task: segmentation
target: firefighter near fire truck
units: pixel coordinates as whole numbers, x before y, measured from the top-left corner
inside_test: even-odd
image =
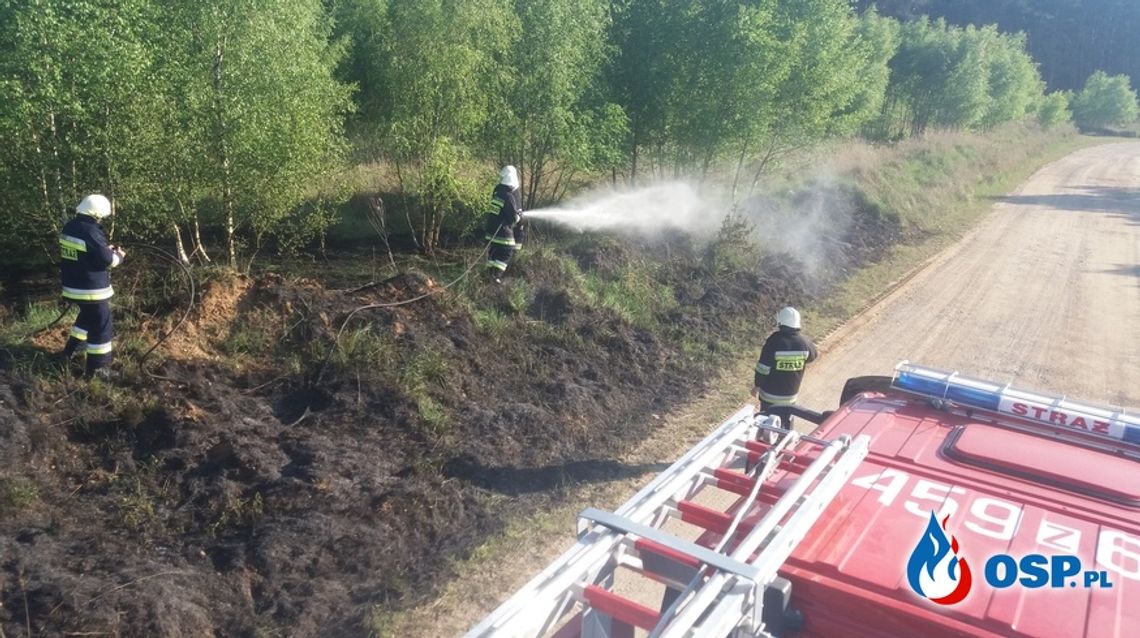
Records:
[[[779,416],[783,428],[790,429],[792,421],[790,407],[795,405],[806,366],[818,357],[817,349],[810,339],[801,333],[801,315],[794,307],[785,307],[778,311],[776,318],[777,328],[765,341],[755,370],[752,396],[760,401],[758,413]]]
[[[99,222],[112,214],[112,205],[104,195],[90,194],[75,207],[76,215],[64,225],[59,238],[61,255],[60,267],[63,302],[77,304],[79,312],[60,357],[65,361],[82,352],[86,355],[85,378],[90,379],[94,377],[108,378],[113,357],[112,350],[113,323],[110,301],[114,293],[110,281],[110,269],[119,265],[126,256],[125,251],[110,244]]]
[[[489,278],[496,283],[501,283],[501,279],[513,257],[522,246],[526,232],[521,204],[520,183],[517,169],[509,164],[500,170],[500,181],[493,191],[489,209],[485,217],[485,239],[488,243],[489,247],[486,269]]]

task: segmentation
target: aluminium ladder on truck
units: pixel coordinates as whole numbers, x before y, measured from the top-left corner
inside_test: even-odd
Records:
[[[626,638],[639,628],[653,637],[707,636],[769,636],[764,610],[767,590],[773,583],[781,566],[869,452],[868,436],[825,441],[780,428],[778,417],[756,416],[750,406],[743,408],[613,513],[590,508],[579,514],[577,543],[465,635],[469,638],[553,636],[557,638]],[[614,585],[619,568],[666,585],[666,594],[659,609],[625,598]],[[707,546],[684,540],[662,528],[675,519],[703,528]],[[707,489],[731,494],[733,505],[725,512],[694,502]]]

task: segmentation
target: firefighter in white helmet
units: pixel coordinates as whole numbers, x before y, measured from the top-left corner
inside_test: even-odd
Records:
[[[112,206],[107,198],[99,194],[92,194],[84,198],[75,209],[77,214],[64,226],[60,235],[62,298],[79,306],[79,313],[61,356],[66,360],[81,351],[86,353],[85,378],[109,376],[112,357],[112,342],[113,328],[110,300],[114,293],[110,283],[110,269],[121,264],[126,252],[109,244],[99,222],[112,214]]]
[[[489,242],[489,251],[486,263],[487,271],[494,282],[501,283],[501,279],[514,255],[522,246],[525,236],[525,225],[522,220],[523,211],[521,206],[520,183],[517,168],[509,165],[503,167],[500,173],[500,181],[493,191],[490,206],[485,217],[485,241]]]
[[[783,428],[791,428],[791,415],[788,407],[795,405],[806,366],[818,357],[817,349],[810,339],[801,333],[801,314],[791,306],[780,309],[776,316],[777,329],[765,341],[755,370],[752,396],[760,401],[759,413],[780,416]]]

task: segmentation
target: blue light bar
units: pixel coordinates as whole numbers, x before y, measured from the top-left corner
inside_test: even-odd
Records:
[[[903,362],[896,367],[891,387],[922,396],[949,401],[960,406],[985,410],[1027,421],[1051,426],[1058,429],[1078,431],[1140,445],[1140,418],[1126,414],[1121,410],[1067,401],[1063,398],[1019,390],[986,381]]]

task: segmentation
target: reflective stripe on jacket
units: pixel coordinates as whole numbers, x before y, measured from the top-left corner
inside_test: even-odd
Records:
[[[818,354],[814,344],[797,329],[782,327],[767,338],[755,369],[754,386],[760,389],[759,396],[761,400],[774,405],[790,405],[796,403],[805,368],[807,364],[815,360]]]
[[[513,247],[521,247],[523,236],[515,234],[515,227],[521,220],[522,211],[518,189],[511,189],[503,184],[499,184],[494,189],[491,200],[491,205],[485,216],[485,233],[484,240],[498,245]]]
[[[117,256],[112,252],[102,229],[95,219],[86,215],[77,215],[64,226],[59,237],[61,260],[60,264],[62,292],[64,298],[79,301],[100,301],[113,297],[113,290],[111,286],[109,269],[118,263]]]

